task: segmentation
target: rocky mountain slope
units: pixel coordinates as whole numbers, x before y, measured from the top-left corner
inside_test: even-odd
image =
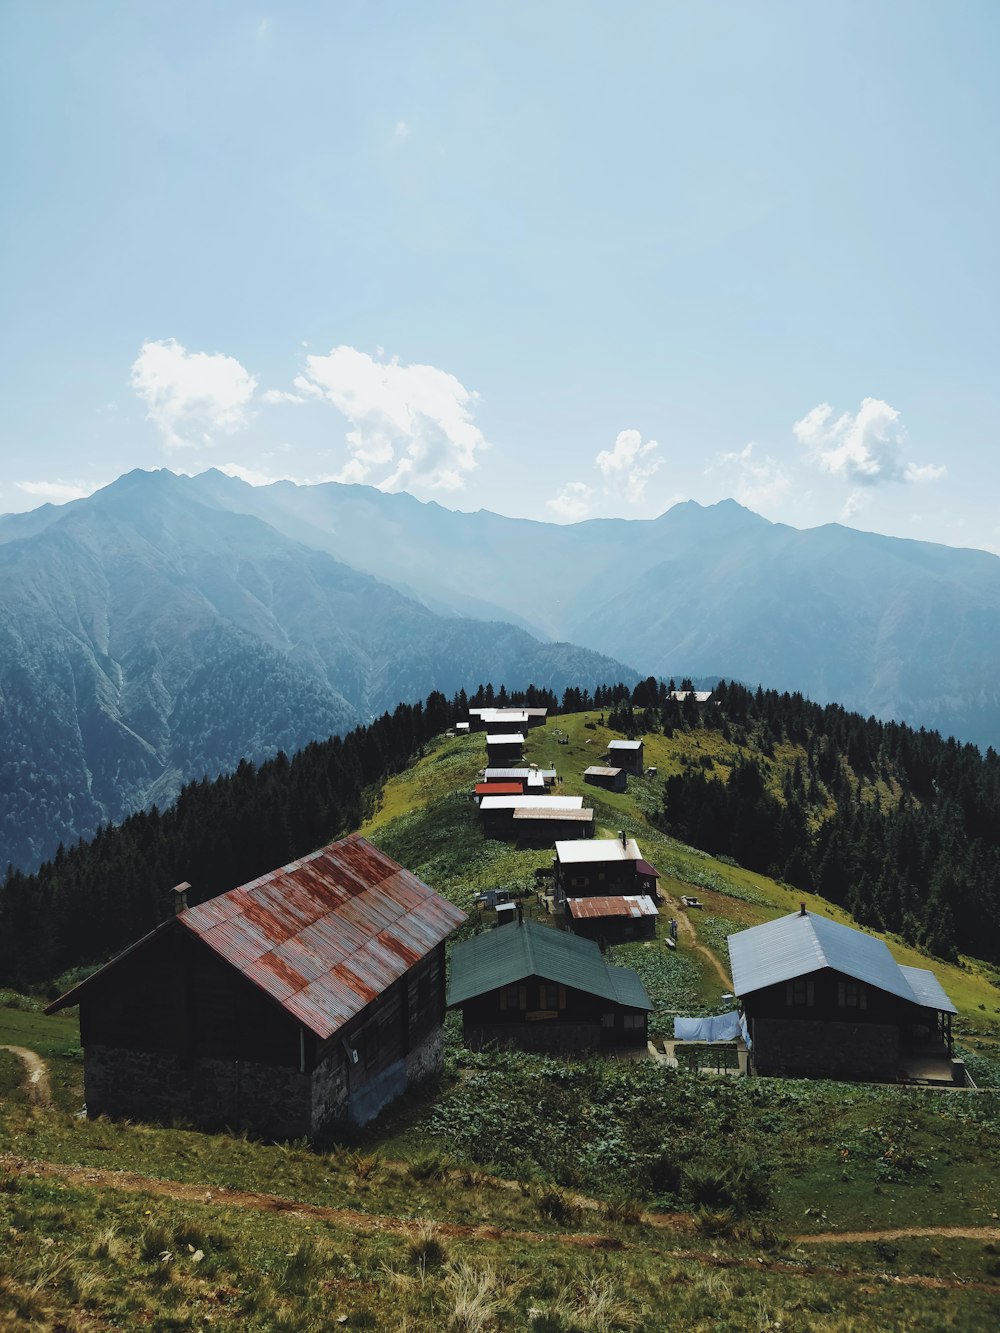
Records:
[[[201,503],[193,486],[167,472],[135,472],[83,502],[6,519],[0,532],[0,859],[28,869],[60,843],[92,832],[98,822],[173,796],[183,781],[301,746],[439,688],[449,694],[485,680],[562,689],[566,684],[638,677],[611,658],[564,644],[542,643],[514,625],[444,616],[318,551],[291,540],[257,518]]]

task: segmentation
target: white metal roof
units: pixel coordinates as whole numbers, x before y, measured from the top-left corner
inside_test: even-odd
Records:
[[[584,775],[613,777],[619,775],[623,770],[618,767],[612,767],[592,765],[588,767],[584,770]]]
[[[529,715],[527,711],[520,709],[482,709],[479,714],[481,720],[485,723],[502,721],[524,723],[528,721]]]
[[[555,781],[557,774],[556,770],[539,769],[523,767],[487,767],[484,771],[484,781],[511,780],[526,780],[537,774],[547,781]]]
[[[548,797],[537,794],[529,795],[483,796],[479,808],[483,811],[513,810],[530,808],[555,810],[581,809],[583,805],[583,796],[568,796]]]
[[[689,695],[693,692],[696,702],[701,703],[707,702],[711,697],[713,691],[686,691],[676,690],[671,693],[671,698],[682,703]]]
[[[958,1013],[934,973],[926,969],[900,965],[900,970],[905,976],[919,1003],[926,1007],[946,1012]]]
[[[638,845],[634,838],[629,838],[624,847],[619,839],[597,839],[583,843],[575,841],[561,841],[555,843],[556,858],[563,864],[634,861],[642,859]]]
[[[523,734],[519,733],[513,733],[509,734],[487,734],[486,740],[487,746],[515,745],[513,744],[523,745],[525,738]]]
[[[553,820],[575,822],[592,822],[594,815],[593,809],[588,808],[578,808],[568,809],[560,807],[554,807],[550,804],[544,807],[536,804],[528,807],[520,807],[514,810],[513,819],[517,821]]]
[[[924,1007],[941,1008],[956,1012],[932,974],[921,969],[904,969],[895,960],[883,940],[809,912],[792,914],[729,936],[728,940],[735,994],[744,996],[772,985],[828,968]],[[925,980],[920,983],[920,993],[909,973],[917,973],[933,981],[933,988]]]
[[[641,748],[644,743],[640,740],[614,740],[608,743],[608,750],[617,749],[635,751]]]

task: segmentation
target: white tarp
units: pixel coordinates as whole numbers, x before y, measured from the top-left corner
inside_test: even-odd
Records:
[[[709,1017],[675,1017],[674,1025],[675,1029],[674,1035],[676,1040],[711,1042],[726,1042],[735,1040],[743,1034],[739,1012],[734,1011],[726,1014]]]

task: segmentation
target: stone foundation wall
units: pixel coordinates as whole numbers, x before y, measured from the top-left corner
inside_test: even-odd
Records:
[[[899,1034],[897,1026],[881,1024],[772,1019],[758,1019],[753,1023],[753,1070],[760,1075],[797,1075],[851,1079],[892,1080],[896,1078],[899,1066]]]
[[[463,1036],[466,1045],[476,1050],[493,1045],[501,1047],[515,1047],[525,1051],[573,1056],[601,1050],[601,1027],[597,1024],[556,1022],[552,1023],[537,1022],[514,1025],[479,1025],[465,1027]]]
[[[290,1067],[213,1059],[185,1062],[172,1054],[128,1050],[90,1044],[85,1051],[85,1093],[88,1115],[170,1122],[181,1119],[210,1130],[219,1128],[246,1129],[265,1137],[283,1139],[308,1135],[311,1127],[309,1078]]]

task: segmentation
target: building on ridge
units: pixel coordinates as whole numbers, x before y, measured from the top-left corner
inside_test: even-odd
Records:
[[[749,1072],[767,1075],[814,1076],[866,1080],[965,1083],[964,1064],[953,1059],[951,1020],[957,1011],[931,970],[898,965],[883,940],[806,910],[804,903],[800,911],[731,935],[728,940],[734,988],[747,1023],[750,1046]]]

